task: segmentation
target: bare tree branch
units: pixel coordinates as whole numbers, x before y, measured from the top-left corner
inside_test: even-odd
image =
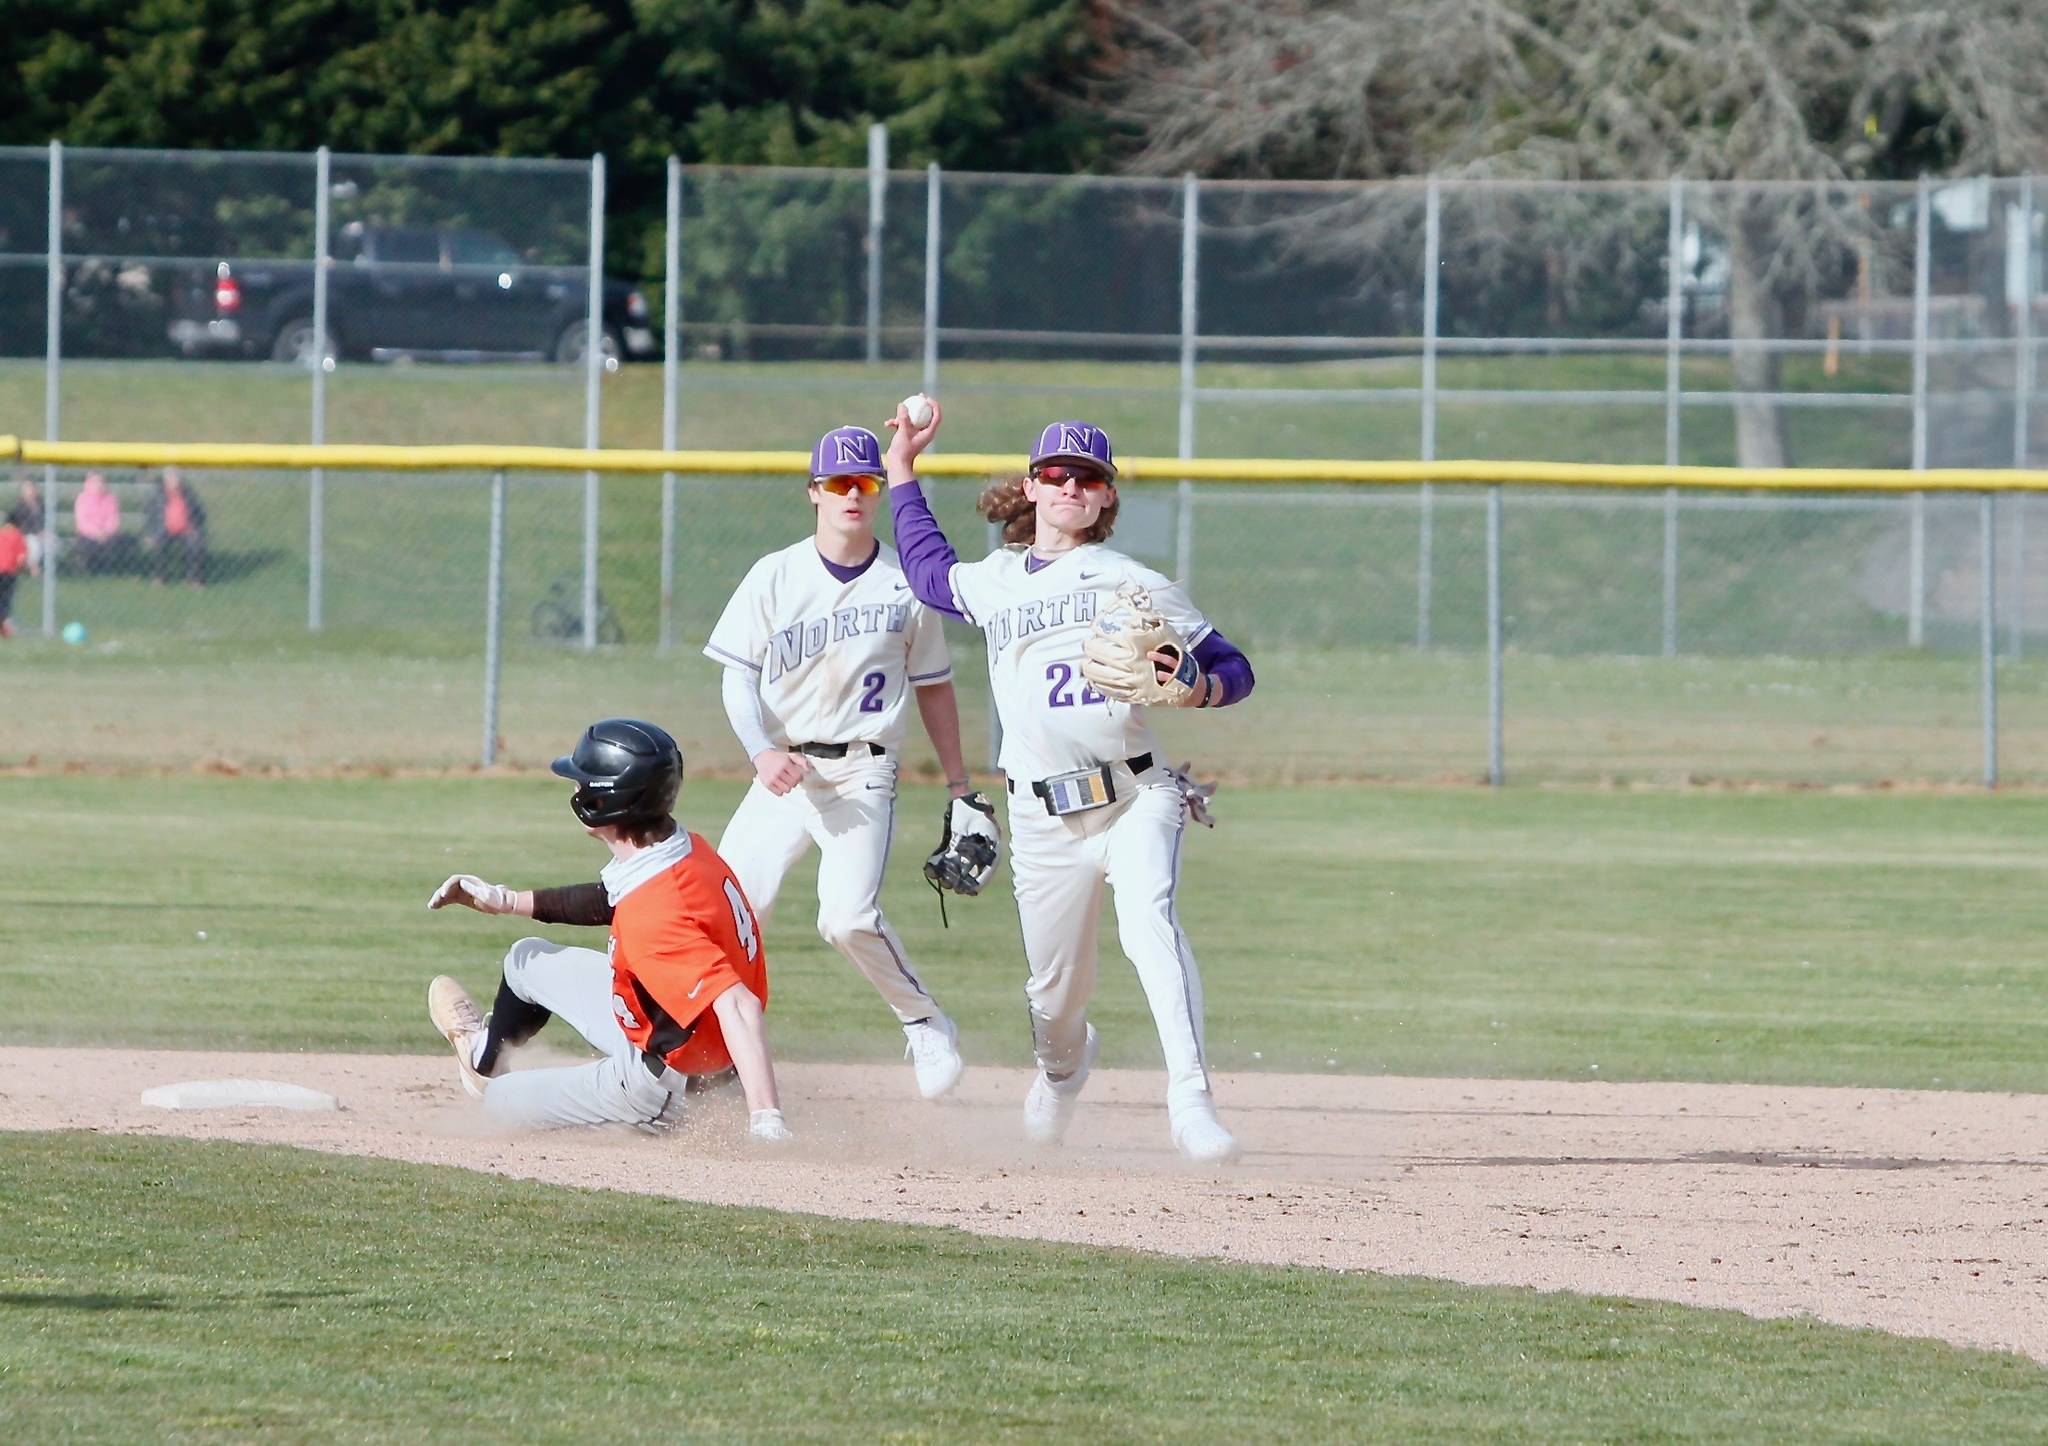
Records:
[[[1126,47],[1110,89],[1112,111],[1144,138],[1134,169],[1257,178],[1373,181],[1403,176],[1586,181],[1684,178],[1722,184],[1688,201],[1689,212],[1725,238],[1731,263],[1731,335],[1739,342],[1781,334],[1785,307],[1852,272],[1864,286],[1895,285],[1909,257],[1896,228],[1849,185],[1930,171],[1969,174],[2048,167],[2048,22],[2041,0],[1979,0],[1966,6],[1913,0],[1099,0]],[[1538,246],[1553,284],[1569,288],[1607,264],[1618,227],[1643,227],[1641,208],[1550,197],[1539,207],[1498,198],[1485,235],[1459,235],[1462,265],[1497,274]],[[1360,191],[1289,208],[1284,225],[1302,255],[1392,254],[1417,228],[1414,198]],[[1767,463],[1783,456],[1774,414],[1738,411],[1743,460]],[[1763,348],[1735,348],[1737,389],[1767,393],[1777,386],[1775,357]],[[1781,182],[1811,182],[1811,191],[1788,197]]]

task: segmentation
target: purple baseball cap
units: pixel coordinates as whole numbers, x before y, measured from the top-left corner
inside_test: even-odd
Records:
[[[1110,440],[1103,429],[1081,421],[1058,421],[1045,426],[1031,452],[1030,465],[1034,470],[1043,463],[1053,461],[1069,461],[1091,464],[1104,470],[1112,481],[1118,477]]]
[[[885,470],[880,443],[875,433],[862,427],[845,425],[833,429],[820,438],[813,450],[810,474],[812,478],[854,475],[884,475]]]

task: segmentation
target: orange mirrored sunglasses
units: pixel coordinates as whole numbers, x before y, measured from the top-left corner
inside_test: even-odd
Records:
[[[1039,481],[1058,487],[1070,481],[1085,490],[1106,489],[1110,484],[1110,479],[1097,469],[1055,463],[1041,466],[1034,475]]]
[[[846,496],[858,491],[862,496],[875,496],[881,492],[884,484],[882,478],[869,474],[859,474],[812,478],[814,485],[833,495]]]

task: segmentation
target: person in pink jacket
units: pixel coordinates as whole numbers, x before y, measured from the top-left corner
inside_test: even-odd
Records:
[[[74,527],[81,569],[88,573],[110,570],[118,560],[121,522],[119,502],[101,473],[94,471],[86,474],[82,487],[74,501]]]

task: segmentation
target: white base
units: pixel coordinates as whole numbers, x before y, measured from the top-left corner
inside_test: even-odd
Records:
[[[246,1079],[185,1082],[153,1088],[142,1092],[141,1102],[145,1105],[169,1110],[266,1107],[308,1111],[334,1111],[341,1107],[334,1096],[312,1089],[282,1082]]]

